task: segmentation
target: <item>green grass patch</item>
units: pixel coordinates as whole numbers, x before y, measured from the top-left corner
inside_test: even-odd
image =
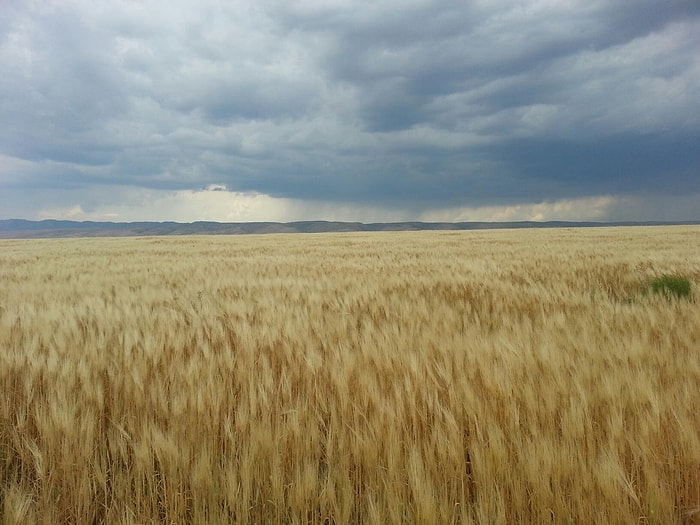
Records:
[[[685,298],[689,298],[691,294],[691,283],[689,279],[683,276],[671,275],[662,275],[651,280],[648,286],[648,290],[653,293],[663,295],[669,298],[674,298],[678,299]]]

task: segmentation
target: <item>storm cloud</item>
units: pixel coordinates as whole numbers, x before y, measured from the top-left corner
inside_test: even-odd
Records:
[[[282,220],[315,219],[372,220],[505,220],[514,219],[679,220],[700,218],[700,3],[691,0],[569,1],[288,1],[34,1],[8,0],[0,8],[0,217],[136,220]]]

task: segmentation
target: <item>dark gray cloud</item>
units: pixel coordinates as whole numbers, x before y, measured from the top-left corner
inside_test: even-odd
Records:
[[[163,1],[63,2],[11,0],[0,6],[0,216],[9,216],[22,205],[29,215],[78,204],[84,209],[106,205],[103,190],[118,196],[197,190],[221,183],[231,191],[312,202],[420,213],[443,208],[502,206],[597,197],[685,199],[695,194],[700,209],[700,6],[696,1],[633,0],[625,2],[571,0],[564,2],[358,1]]]

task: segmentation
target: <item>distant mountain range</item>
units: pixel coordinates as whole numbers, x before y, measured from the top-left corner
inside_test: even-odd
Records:
[[[225,235],[287,233],[356,232],[446,230],[480,230],[489,229],[587,227],[632,226],[673,225],[700,225],[700,221],[670,222],[583,222],[561,221],[536,222],[532,221],[506,222],[417,222],[369,223],[325,221],[301,221],[284,223],[265,222],[226,223],[201,221],[189,223],[167,222],[105,222],[52,220],[32,221],[20,219],[0,220],[0,238],[54,238],[182,235]]]

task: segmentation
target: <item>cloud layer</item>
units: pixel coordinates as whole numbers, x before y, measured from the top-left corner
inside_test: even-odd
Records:
[[[374,220],[494,218],[589,219],[700,219],[700,4],[693,1],[451,1],[260,1],[9,1],[0,8],[0,217],[66,217],[123,220],[278,220],[315,219]]]

